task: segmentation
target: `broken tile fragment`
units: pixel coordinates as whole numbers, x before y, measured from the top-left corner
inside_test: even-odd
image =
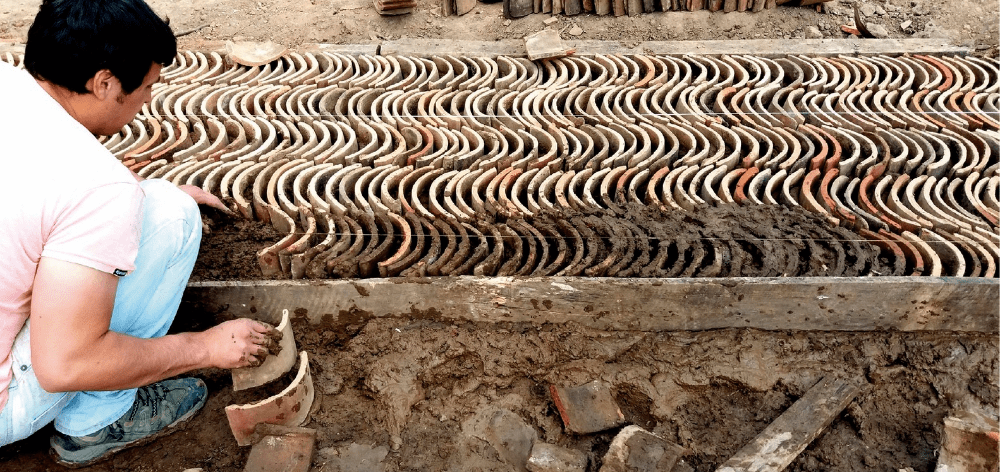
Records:
[[[541,59],[560,57],[565,57],[575,52],[575,49],[568,48],[564,45],[558,32],[551,29],[546,29],[524,37],[525,48],[529,59],[533,61]]]
[[[261,42],[239,41],[240,42],[226,41],[226,49],[229,59],[238,64],[249,66],[261,66],[274,61],[282,57],[288,53],[288,48],[280,44],[275,43],[271,41]]]
[[[622,429],[612,442],[607,453],[605,454],[600,472],[643,472],[672,471],[683,452],[683,448],[635,425],[630,425]]]
[[[996,471],[1000,465],[998,458],[998,446],[1000,446],[1000,426],[995,418],[991,418],[983,413],[974,411],[960,411],[944,419],[944,431],[937,465],[935,472],[975,472]]]
[[[531,472],[585,472],[588,462],[586,454],[580,451],[565,448],[539,441],[536,441],[532,448],[530,456],[527,463],[527,470]]]
[[[256,441],[250,452],[244,472],[308,472],[311,464],[316,438],[316,429],[295,427],[295,428],[266,424],[259,424],[255,429],[255,437]]]
[[[232,370],[233,390],[238,391],[263,385],[274,380],[288,372],[295,364],[297,352],[288,311],[283,309],[282,318],[276,329],[283,335],[279,343],[280,349],[277,354],[269,355],[258,367],[238,368]]]
[[[307,353],[303,351],[300,355],[300,365],[296,377],[288,387],[278,394],[266,399],[255,403],[242,405],[230,405],[226,407],[226,414],[232,431],[240,446],[251,445],[255,428],[258,424],[265,423],[287,426],[301,426],[308,420],[309,414],[315,395],[311,377]]]
[[[584,434],[602,431],[622,425],[625,421],[624,416],[614,399],[609,385],[599,381],[595,381],[576,387],[560,387],[553,385],[549,387],[553,400],[567,430],[579,434]]]

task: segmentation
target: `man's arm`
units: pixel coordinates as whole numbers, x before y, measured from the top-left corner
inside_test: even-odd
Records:
[[[232,368],[258,364],[267,354],[268,346],[273,346],[267,325],[246,319],[233,320],[199,333],[182,333],[151,339],[141,339],[109,331],[118,280],[115,276],[73,263],[43,257],[39,263],[33,288],[30,319],[32,363],[41,386],[51,392],[93,390],[116,390],[144,386],[195,369],[210,367]]]

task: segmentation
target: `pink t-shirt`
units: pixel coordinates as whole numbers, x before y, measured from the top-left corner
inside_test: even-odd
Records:
[[[131,173],[80,124],[76,121],[26,73],[0,61],[0,407],[5,407],[13,369],[11,354],[14,339],[29,316],[33,282],[39,260],[44,257],[75,263],[101,271],[121,275],[132,271],[138,248],[143,193]]]

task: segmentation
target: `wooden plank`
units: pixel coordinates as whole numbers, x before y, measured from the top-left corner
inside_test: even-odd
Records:
[[[563,0],[552,0],[552,12],[551,12],[553,16],[562,14],[564,9]]]
[[[708,9],[713,12],[721,10],[723,6],[724,0],[708,0],[709,5]]]
[[[594,12],[595,9],[594,0],[583,0],[582,2],[583,10],[586,12]]]
[[[827,376],[820,381],[773,422],[751,442],[742,448],[731,458],[716,470],[716,472],[781,472],[817,437],[823,432],[860,391],[861,379],[843,380]]]
[[[732,12],[736,10],[738,0],[724,0],[724,2],[723,11],[727,13]]]
[[[611,0],[594,0],[595,10],[595,15],[608,15],[611,11]]]
[[[482,56],[495,57],[500,55],[516,57],[525,57],[526,53],[522,40],[478,41],[465,41],[441,39],[408,38],[394,41],[384,41],[381,46],[380,55],[403,55],[423,57],[428,57],[445,55],[468,56]]]
[[[751,51],[756,55],[767,57],[779,57],[802,54],[806,55],[835,57],[841,55],[857,56],[878,55],[898,56],[906,54],[953,55],[968,55],[971,51],[970,47],[956,45],[945,39],[884,39],[864,41],[841,39],[798,39],[794,41],[770,39],[733,41],[714,40],[694,41],[650,41],[639,43],[637,49],[654,54],[677,55],[691,54],[708,55],[741,54]],[[582,49],[590,49],[580,45],[577,53]]]
[[[552,12],[553,0],[542,0],[541,11],[541,13],[545,13],[547,14]]]
[[[569,16],[573,16],[582,13],[584,10],[583,2],[580,0],[563,0],[564,5],[563,6],[565,15]]]
[[[643,12],[646,13],[651,13],[655,11],[655,4],[654,0],[642,0],[643,6]]]
[[[748,50],[760,56],[773,58],[799,54],[834,57],[840,55],[858,56],[879,55],[899,56],[905,54],[952,55],[968,55],[972,50],[968,47],[955,45],[944,39],[883,39],[867,41],[840,39],[800,39],[793,41],[768,39],[761,40],[726,41],[718,40],[692,41],[653,41],[641,42],[635,47],[624,47],[620,41],[564,40],[565,44],[577,50],[575,55],[618,54],[651,54],[674,55],[694,54],[717,56],[728,54],[745,54]],[[527,57],[522,40],[476,41],[412,38],[398,40],[384,41],[380,44],[342,44],[314,43],[301,45],[295,49],[300,52],[317,52],[321,51],[354,55],[407,55],[421,57],[440,55]],[[205,41],[197,50],[204,52],[225,52],[225,43],[221,41]],[[24,53],[24,45],[19,43],[0,43],[0,52]],[[530,8],[532,0],[509,0],[513,2],[525,1]]]
[[[312,281],[206,282],[189,284],[183,300],[209,313],[223,313],[230,317],[252,316],[276,323],[283,309],[302,310],[316,324],[331,316],[334,321],[354,310],[376,316],[410,316],[411,312],[432,313],[440,320],[576,323],[598,329],[627,329],[645,331],[702,330],[739,327],[775,330],[829,330],[852,331],[885,330],[915,331],[938,330],[995,333],[1000,329],[997,301],[1000,297],[1000,282],[994,279],[911,277],[814,278],[611,279],[605,278],[542,277],[525,279],[505,277],[446,277],[417,279],[368,279],[352,281]]]
[[[748,0],[738,0],[737,5],[737,11],[743,12],[748,10]]]

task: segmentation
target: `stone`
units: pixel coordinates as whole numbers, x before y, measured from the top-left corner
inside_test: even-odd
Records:
[[[586,472],[588,461],[586,454],[580,451],[565,448],[538,441],[533,445],[527,464],[527,470],[531,472]]]
[[[580,26],[576,25],[574,25],[569,31],[568,29],[568,34],[572,36],[580,36],[585,31]]]
[[[612,442],[607,453],[605,454],[600,472],[645,472],[672,471],[684,451],[683,448],[635,425],[630,425],[622,429]]]
[[[624,424],[625,420],[624,416],[614,399],[609,385],[599,381],[595,381],[576,387],[558,387],[554,385],[550,386],[550,393],[563,421],[566,430],[579,434],[585,434],[597,432],[613,428]]]
[[[462,428],[464,432],[470,436],[484,440],[495,449],[499,458],[519,472],[525,472],[527,462],[534,444],[538,437],[537,431],[529,425],[518,415],[509,410],[495,407],[488,407],[476,413],[474,417],[463,423]]]
[[[880,15],[878,16],[883,16],[887,14],[886,9],[880,5],[876,5],[875,8],[875,14]]]
[[[506,27],[511,25],[512,23],[512,21],[508,19],[503,22],[503,26],[505,26]]]
[[[908,30],[912,24],[912,21],[908,20],[903,22],[900,25],[900,29],[904,31]]]
[[[823,38],[823,35],[819,28],[815,26],[808,26],[805,31],[805,37],[808,39],[818,39]]]
[[[868,3],[863,3],[859,8],[861,13],[866,17],[872,16],[876,13],[876,9],[875,5]]]
[[[694,468],[683,460],[681,459],[676,463],[671,472],[695,472]]]
[[[254,444],[249,455],[244,472],[308,472],[311,464],[316,438],[316,430],[308,428],[290,428],[267,424],[259,424],[255,430],[255,434],[259,436],[259,440]]]
[[[558,17],[551,17],[542,21],[546,25],[552,25],[558,22],[559,21]]]
[[[881,24],[869,24],[868,27],[869,32],[876,38],[886,38],[889,36],[889,32],[885,26]]]

